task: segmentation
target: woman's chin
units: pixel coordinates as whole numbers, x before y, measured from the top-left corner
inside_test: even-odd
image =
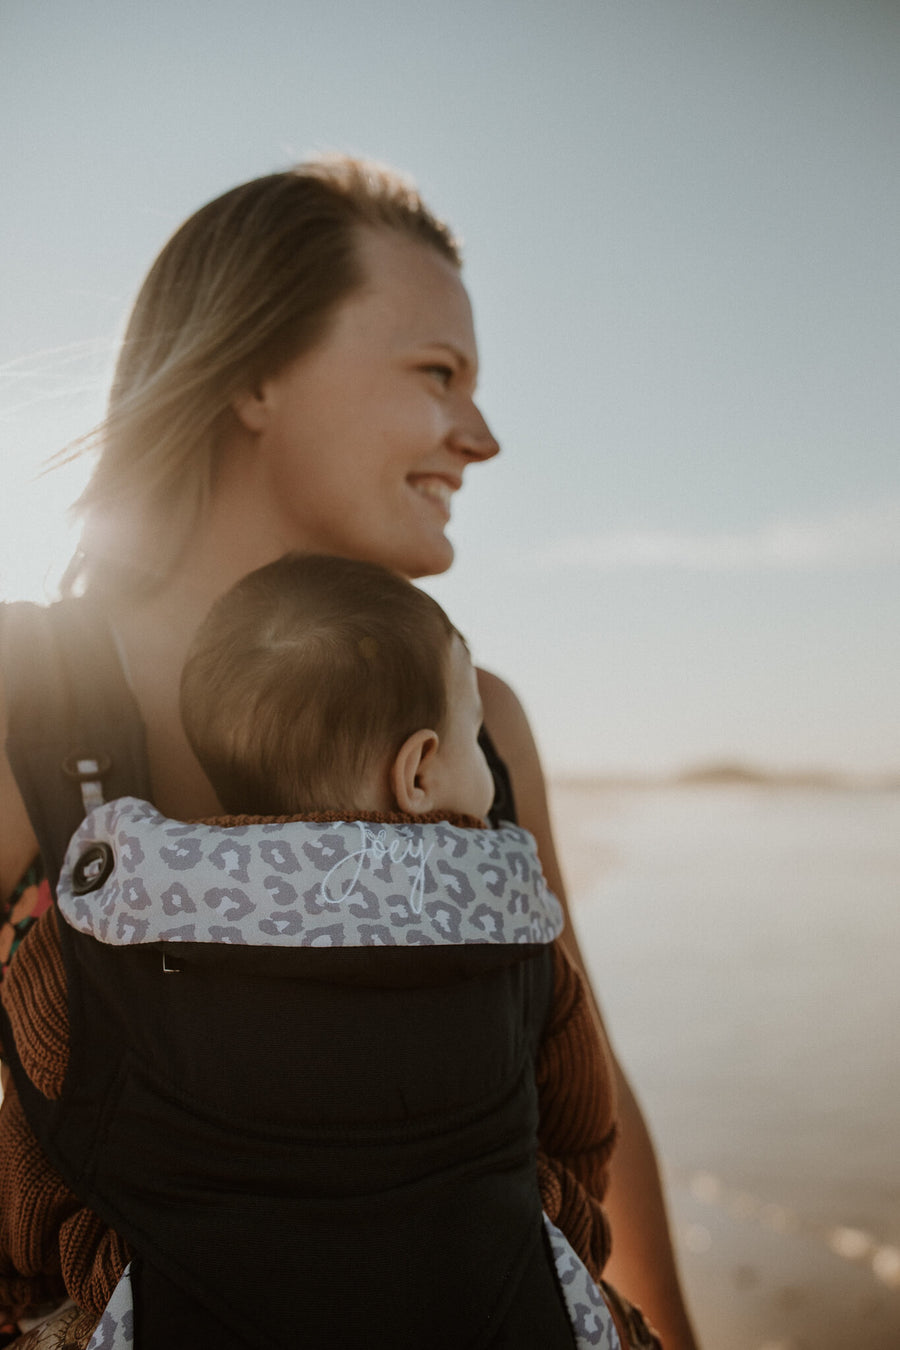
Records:
[[[413,554],[411,550],[406,562],[400,569],[404,575],[412,579],[441,574],[449,569],[453,563],[455,554],[453,546],[449,540],[442,536],[440,541],[435,541],[426,547]]]

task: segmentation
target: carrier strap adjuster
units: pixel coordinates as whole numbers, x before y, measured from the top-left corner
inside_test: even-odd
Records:
[[[85,814],[104,803],[102,780],[104,775],[108,773],[112,766],[112,761],[109,755],[102,755],[98,758],[81,758],[76,755],[70,755],[63,761],[62,768],[65,775],[80,785]]]

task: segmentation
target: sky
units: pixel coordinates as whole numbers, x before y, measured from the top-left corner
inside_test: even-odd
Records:
[[[430,203],[462,234],[482,356],[481,405],[504,448],[498,460],[471,471],[454,511],[455,568],[428,585],[466,635],[478,660],[508,679],[525,703],[550,770],[576,773],[665,772],[700,761],[741,759],[777,768],[827,767],[863,774],[900,771],[900,4],[885,0],[474,0],[307,3],[302,0],[154,0],[0,0],[0,596],[38,598],[49,594],[75,539],[64,518],[88,465],[37,478],[42,461],[96,424],[127,309],[156,251],[185,216],[224,189],[320,150],[349,149],[410,170]]]

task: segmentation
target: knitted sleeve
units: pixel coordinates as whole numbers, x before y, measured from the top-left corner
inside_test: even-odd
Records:
[[[14,1083],[9,1081],[0,1110],[0,1306],[14,1315],[45,1300],[68,1295],[79,1308],[99,1318],[128,1261],[130,1253],[124,1241],[73,1194],[42,1151],[25,1116]],[[68,1059],[69,1037],[66,983],[55,909],[44,913],[25,938],[2,986],[2,996],[23,1068],[39,1090],[51,1100],[60,1096]]]
[[[59,1099],[68,1062],[69,1046],[69,1029],[65,972],[57,925],[58,920],[55,908],[51,907],[41,915],[19,947],[16,958],[6,972],[0,993],[14,1039],[18,1056],[26,1073],[43,1095],[52,1100]]]
[[[540,1118],[538,1172],[542,1201],[548,1216],[564,1233],[595,1279],[599,1277],[610,1253],[610,1231],[602,1203],[608,1184],[609,1162],[616,1136],[614,1079],[610,1062],[597,1033],[584,983],[557,940],[553,945],[553,1002],[536,1066]]]
[[[611,1235],[602,1203],[608,1184],[609,1163],[617,1134],[615,1088],[610,1060],[598,1034],[583,980],[557,941],[553,947],[553,1002],[536,1067],[540,1114],[539,1127],[538,1181],[544,1209],[570,1243],[600,1287],[616,1325],[621,1344],[629,1350],[663,1350],[659,1338],[640,1310],[600,1277],[610,1253]]]

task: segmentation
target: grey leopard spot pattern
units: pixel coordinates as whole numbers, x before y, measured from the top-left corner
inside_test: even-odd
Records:
[[[375,925],[360,924],[360,932],[363,946],[393,945],[397,944],[396,936],[389,927],[383,924]]]
[[[387,910],[391,924],[397,929],[408,928],[412,930],[420,923],[420,917],[415,913],[408,896],[400,894],[392,894],[385,897],[384,903]]]
[[[457,909],[452,905],[444,901],[428,902],[424,909],[431,921],[437,934],[443,941],[452,944],[459,944],[461,940],[461,917]]]
[[[506,877],[502,869],[494,863],[480,863],[477,870],[482,876],[488,889],[494,897],[501,898],[506,888]]]
[[[475,909],[471,916],[472,924],[478,929],[483,932],[488,940],[501,942],[505,941],[502,920],[495,909],[483,904]]]
[[[475,891],[468,881],[463,869],[453,867],[447,862],[442,860],[436,865],[444,881],[444,888],[450,897],[462,906],[468,906],[475,898]]]
[[[149,921],[145,919],[140,919],[126,913],[121,912],[117,915],[115,930],[117,939],[120,944],[136,944],[145,941],[149,930]]]
[[[250,880],[248,869],[251,855],[251,851],[249,846],[233,839],[227,839],[222,841],[209,853],[209,859],[215,866],[220,868],[235,881],[246,882]]]
[[[184,839],[172,848],[164,848],[159,850],[159,858],[171,867],[183,871],[192,870],[198,865],[202,858],[201,845],[197,837]]]
[[[86,897],[74,896],[70,900],[71,922],[74,927],[88,931],[92,931],[91,927],[93,919],[93,909]]]
[[[98,808],[83,821],[69,846],[58,890],[61,913],[76,929],[115,945],[162,941],[222,941],[255,945],[347,946],[550,942],[563,930],[560,906],[545,884],[531,835],[509,825],[496,830],[458,828],[447,823],[383,825],[352,821],[323,824],[305,821],[271,822],[235,827],[183,823],[167,819],[146,802],[124,797]],[[112,873],[98,890],[80,897],[72,892],[72,871],[82,853],[95,843],[109,843],[116,859]]]
[[[305,891],[302,898],[304,912],[311,917],[317,917],[330,912],[330,905],[324,902],[321,897],[320,883],[317,884]]]
[[[329,926],[318,929],[309,944],[316,947],[341,947],[345,945],[344,938],[344,930],[342,924],[334,924]]]
[[[347,901],[347,909],[356,919],[373,922],[381,916],[381,910],[378,898],[373,891],[359,883],[351,899]]]
[[[264,887],[270,893],[273,903],[279,906],[284,906],[296,904],[298,897],[297,888],[281,877],[272,875],[264,878],[263,883]]]
[[[423,867],[421,882],[421,897],[436,895],[441,889],[441,883],[439,879],[435,874],[435,870],[427,865]],[[421,908],[421,899],[420,897],[419,908]]]
[[[611,1314],[602,1293],[562,1232],[544,1214],[544,1223],[549,1238],[555,1266],[563,1297],[575,1335],[575,1343],[579,1350],[596,1347],[600,1350],[627,1350],[621,1343]]]
[[[164,929],[159,932],[159,940],[167,942],[192,942],[196,940],[196,926],[193,924],[185,924],[175,928]]]
[[[300,869],[300,864],[288,842],[284,840],[265,840],[260,843],[260,855],[268,864],[278,872],[284,874],[297,873]]]
[[[529,895],[524,891],[517,889],[512,889],[506,906],[506,911],[511,915],[527,915],[529,908]]]
[[[150,906],[152,902],[149,893],[139,877],[133,877],[123,883],[121,890],[123,901],[132,910],[144,909]]]
[[[127,1266],[116,1287],[87,1346],[87,1350],[131,1350],[134,1345],[134,1318],[129,1266]]]
[[[255,911],[256,906],[244,890],[239,888],[231,888],[211,887],[202,897],[205,904],[219,912],[220,916],[230,922],[237,923]]]
[[[234,926],[211,925],[209,931],[211,940],[215,942],[234,945],[248,945],[247,936],[242,928]]]
[[[121,832],[117,838],[118,850],[118,856],[127,871],[132,872],[144,861],[144,854],[137,836],[131,835]]]
[[[196,913],[196,905],[183,883],[173,882],[160,896],[164,913],[171,916],[181,913]]]
[[[512,876],[517,880],[523,882],[527,880],[530,875],[531,870],[529,861],[525,854],[517,851],[511,851],[506,856],[506,861]]]
[[[260,920],[259,925],[260,931],[269,937],[297,936],[303,931],[303,916],[296,911],[278,913]]]
[[[518,831],[515,827],[507,826],[497,830],[488,830],[479,832],[475,847],[491,861],[499,861],[503,855],[502,844],[509,841],[501,838],[501,836],[506,836],[508,831],[512,830],[525,840],[531,840],[531,836],[524,831]]]
[[[319,838],[313,838],[303,843],[303,851],[306,856],[317,868],[321,867],[326,870],[341,858],[344,851],[342,839],[337,835],[330,832],[330,827],[326,827]]]
[[[391,865],[389,856],[385,855],[372,869],[372,876],[383,882],[389,883],[391,879]]]
[[[462,856],[465,852],[465,842],[457,837],[451,827],[438,823],[435,828],[439,844],[448,851],[450,856],[457,858]]]

